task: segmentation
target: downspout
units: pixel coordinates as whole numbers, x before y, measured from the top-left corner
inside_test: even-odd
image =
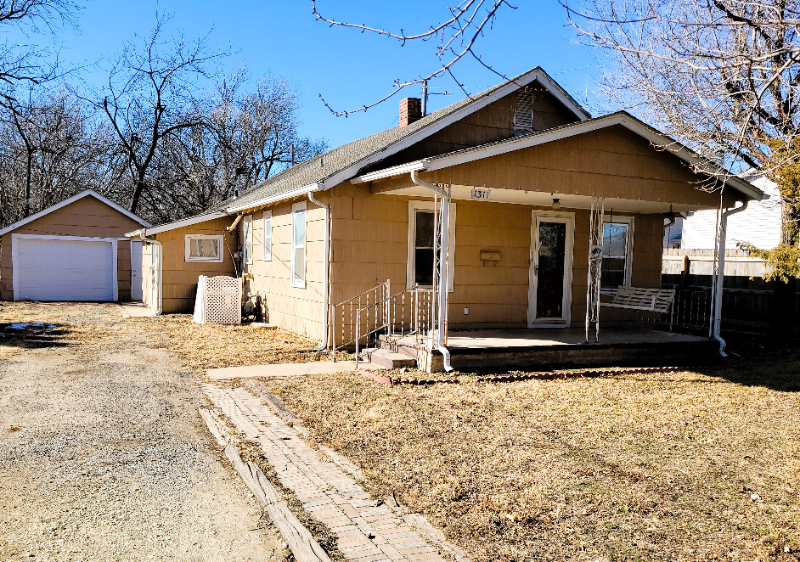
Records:
[[[439,312],[436,348],[442,353],[445,371],[452,371],[453,369],[450,363],[450,353],[444,345],[445,336],[444,332],[447,321],[447,293],[449,285],[447,259],[440,259],[439,282]],[[448,226],[442,229],[440,249],[444,256],[447,256],[449,228],[449,216],[450,194],[437,185],[426,182],[420,179],[417,170],[412,170],[411,175],[412,183],[433,191],[442,197],[442,223]]]
[[[746,210],[749,201],[745,200],[742,206],[721,213],[718,241],[718,271],[716,280],[714,308],[713,327],[712,337],[719,342],[720,346],[719,353],[723,358],[727,357],[725,350],[727,344],[724,339],[720,337],[721,327],[721,313],[724,279],[724,272],[726,241],[727,221],[729,216]]]
[[[146,232],[142,232],[140,235],[140,239],[144,242],[158,247],[158,264],[157,268],[158,278],[158,302],[157,309],[155,312],[155,316],[161,315],[163,311],[162,289],[163,285],[162,281],[163,261],[163,246],[159,241],[145,238]]]
[[[323,295],[323,316],[322,320],[323,330],[323,335],[322,342],[313,350],[318,352],[326,350],[328,346],[329,328],[330,268],[330,233],[332,224],[331,221],[331,208],[329,204],[320,201],[316,199],[313,192],[309,192],[308,197],[311,202],[325,209],[325,223],[324,246]]]

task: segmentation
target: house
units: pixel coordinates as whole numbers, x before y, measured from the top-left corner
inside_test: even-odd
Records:
[[[782,231],[782,213],[781,196],[777,184],[754,170],[750,170],[740,175],[764,193],[764,199],[751,202],[746,210],[731,218],[728,227],[726,248],[734,251],[742,241],[763,249],[772,249],[780,244]],[[717,230],[717,209],[686,212],[684,217],[677,217],[675,223],[667,227],[665,248],[679,248],[687,250],[715,250]]]
[[[399,126],[340,147],[289,168],[239,196],[199,216],[129,233],[145,242],[145,302],[166,312],[188,312],[192,308],[198,275],[242,275],[245,294],[259,294],[270,323],[322,342],[321,347],[346,345],[381,332],[425,335],[429,351],[458,354],[462,365],[471,355],[450,350],[445,342],[457,343],[459,330],[519,330],[496,345],[509,355],[508,346],[529,346],[532,333],[556,345],[585,343],[583,331],[569,328],[592,321],[599,293],[613,295],[619,285],[660,288],[664,220],[669,213],[718,208],[720,196],[695,188],[708,178],[692,171],[699,156],[625,112],[593,118],[539,67],[490,89],[428,115],[421,115],[418,98],[401,100]],[[729,177],[720,169],[719,181],[727,181],[723,204],[730,209],[762,194],[743,178]],[[636,310],[602,309],[604,326],[636,326],[642,318]],[[485,347],[495,345],[484,332]]]
[[[132,229],[150,226],[147,222],[92,190],[87,190],[0,230],[2,253],[0,264],[0,300],[74,301],[124,301],[141,299],[141,242],[124,237]]]

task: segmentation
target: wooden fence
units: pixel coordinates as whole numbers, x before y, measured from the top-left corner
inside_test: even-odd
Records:
[[[765,282],[761,276],[766,269],[762,260],[750,257],[741,250],[727,250],[726,254],[722,312],[723,329],[753,332],[767,332],[771,329],[799,329],[800,294],[796,285],[779,287],[777,282]],[[678,327],[707,331],[711,320],[711,290],[713,278],[714,260],[714,250],[664,249],[662,265],[662,288],[676,288],[674,325]]]

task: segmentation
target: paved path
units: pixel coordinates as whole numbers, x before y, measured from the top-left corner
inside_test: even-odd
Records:
[[[215,380],[240,378],[300,376],[314,374],[328,374],[346,371],[351,371],[355,369],[355,361],[341,361],[337,362],[327,361],[319,361],[317,362],[293,363],[281,363],[262,365],[209,369],[207,373],[210,379]],[[368,362],[362,361],[358,364],[364,368],[377,368]]]
[[[287,426],[267,405],[243,388],[228,390],[211,385],[203,385],[203,389],[213,402],[248,439],[259,443],[266,457],[277,473],[282,484],[295,493],[305,509],[315,518],[328,527],[338,540],[338,547],[347,559],[359,562],[396,561],[417,562],[444,562],[435,549],[413,531],[386,505],[377,505],[356,481],[333,463],[321,461],[317,453],[302,440],[295,429]]]

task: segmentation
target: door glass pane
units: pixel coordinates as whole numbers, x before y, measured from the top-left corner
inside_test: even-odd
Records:
[[[563,318],[564,277],[566,232],[567,225],[563,223],[553,223],[541,222],[539,226],[538,238],[539,236],[538,277],[536,303],[536,318]]]

